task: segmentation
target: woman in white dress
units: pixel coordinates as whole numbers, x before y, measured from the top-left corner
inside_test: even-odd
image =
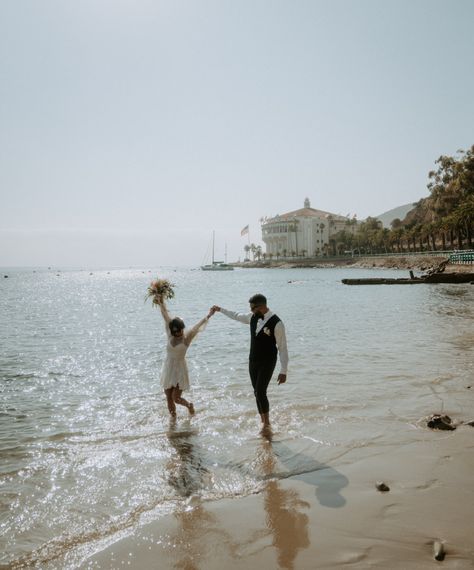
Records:
[[[195,411],[193,404],[182,397],[182,392],[190,388],[189,377],[186,359],[186,353],[192,341],[200,330],[201,330],[215,311],[211,309],[208,315],[201,320],[193,327],[189,330],[185,330],[185,325],[182,319],[178,317],[172,318],[170,317],[163,299],[158,302],[165,324],[165,328],[167,335],[166,357],[161,372],[161,386],[163,387],[167,400],[168,409],[172,417],[176,417],[176,403],[188,408],[189,413],[193,415]]]

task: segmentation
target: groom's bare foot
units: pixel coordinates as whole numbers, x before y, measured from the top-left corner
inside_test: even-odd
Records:
[[[264,424],[260,431],[260,435],[265,439],[270,442],[271,442],[273,434],[272,429],[270,424]]]
[[[194,415],[195,413],[195,411],[193,403],[190,403],[188,408],[190,415]]]

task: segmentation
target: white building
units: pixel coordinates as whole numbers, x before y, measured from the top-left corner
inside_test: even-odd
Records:
[[[330,251],[330,243],[331,237],[341,230],[355,231],[356,225],[352,223],[350,218],[311,208],[309,199],[305,198],[303,209],[297,210],[270,218],[262,219],[262,239],[266,246],[266,256],[277,257],[292,257],[296,256],[313,257],[328,255]]]

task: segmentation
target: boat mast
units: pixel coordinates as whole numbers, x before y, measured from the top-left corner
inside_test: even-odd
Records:
[[[215,232],[213,229],[213,233],[212,248],[212,265],[214,265],[214,248],[215,236]]]

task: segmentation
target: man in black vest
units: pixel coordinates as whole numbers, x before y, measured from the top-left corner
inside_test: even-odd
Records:
[[[228,317],[243,323],[250,325],[250,339],[249,372],[256,400],[258,410],[264,427],[270,426],[269,413],[269,404],[267,396],[267,388],[272,376],[276,363],[278,353],[280,357],[281,369],[278,379],[278,385],[286,382],[288,362],[288,354],[285,330],[283,323],[277,315],[271,312],[267,305],[267,298],[261,294],[255,294],[249,300],[251,313],[241,314],[227,310],[215,304],[210,311],[222,313]]]

